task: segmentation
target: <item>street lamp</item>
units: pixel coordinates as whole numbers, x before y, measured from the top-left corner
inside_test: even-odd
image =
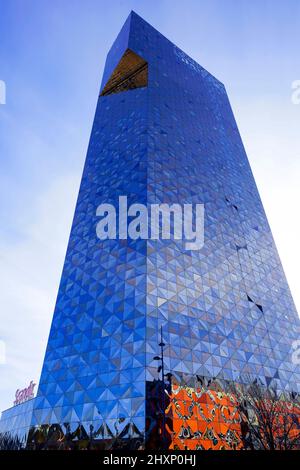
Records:
[[[162,416],[163,423],[162,429],[163,443],[166,444],[166,428],[165,423],[166,425],[165,406],[165,382],[164,377],[165,379],[164,366],[164,350],[165,344],[163,341],[163,334],[162,325],[160,331],[161,339],[159,345],[161,349],[161,355],[159,356],[155,356],[154,355],[153,360],[161,361],[161,363],[157,369],[158,374],[159,373],[161,372],[162,378],[162,385],[163,389],[162,394],[162,411],[163,409]]]

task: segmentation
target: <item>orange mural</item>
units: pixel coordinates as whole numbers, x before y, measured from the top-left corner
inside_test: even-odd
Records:
[[[186,449],[193,450],[201,449],[210,450],[227,450],[241,449],[243,445],[241,438],[241,421],[234,396],[230,394],[219,391],[208,390],[200,387],[196,389],[185,386],[172,384],[166,416],[170,417],[172,422],[172,429],[168,428],[168,419],[167,422],[167,429],[171,439],[170,449],[174,449],[182,450]]]

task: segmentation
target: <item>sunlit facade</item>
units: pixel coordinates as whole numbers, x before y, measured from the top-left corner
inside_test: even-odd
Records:
[[[3,413],[0,430],[11,431],[29,448],[119,447],[140,448],[159,448],[164,437],[164,445],[170,448],[214,449],[242,447],[240,419],[226,384],[255,376],[267,387],[274,386],[283,391],[299,391],[299,366],[292,363],[292,343],[300,337],[299,320],[224,86],[214,77],[136,14],[131,13],[108,54],[78,198],[37,396],[30,404],[19,405]],[[176,203],[203,203],[205,207],[205,243],[201,250],[188,251],[181,240],[99,240],[96,235],[96,207],[104,202],[116,205],[121,195],[127,195],[129,204]],[[163,331],[165,380],[163,384],[155,356],[160,354],[160,327]],[[10,424],[15,417],[23,414],[22,426]]]

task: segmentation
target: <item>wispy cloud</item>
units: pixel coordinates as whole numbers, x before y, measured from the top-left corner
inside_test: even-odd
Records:
[[[79,182],[78,175],[70,174],[55,181],[41,194],[32,210],[33,215],[30,223],[23,222],[19,229],[19,239],[11,242],[7,241],[0,244],[0,270],[1,302],[0,319],[1,329],[0,338],[5,344],[6,351],[5,364],[0,365],[1,380],[0,384],[1,406],[5,408],[12,404],[15,389],[26,385],[31,378],[38,382],[46,345],[60,277],[64,259]]]

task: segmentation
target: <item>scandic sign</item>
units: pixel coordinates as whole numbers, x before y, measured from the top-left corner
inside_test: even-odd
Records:
[[[34,397],[34,388],[36,384],[32,381],[31,381],[28,387],[21,390],[18,389],[15,394],[15,398],[14,405],[18,405],[24,402],[29,400]]]

